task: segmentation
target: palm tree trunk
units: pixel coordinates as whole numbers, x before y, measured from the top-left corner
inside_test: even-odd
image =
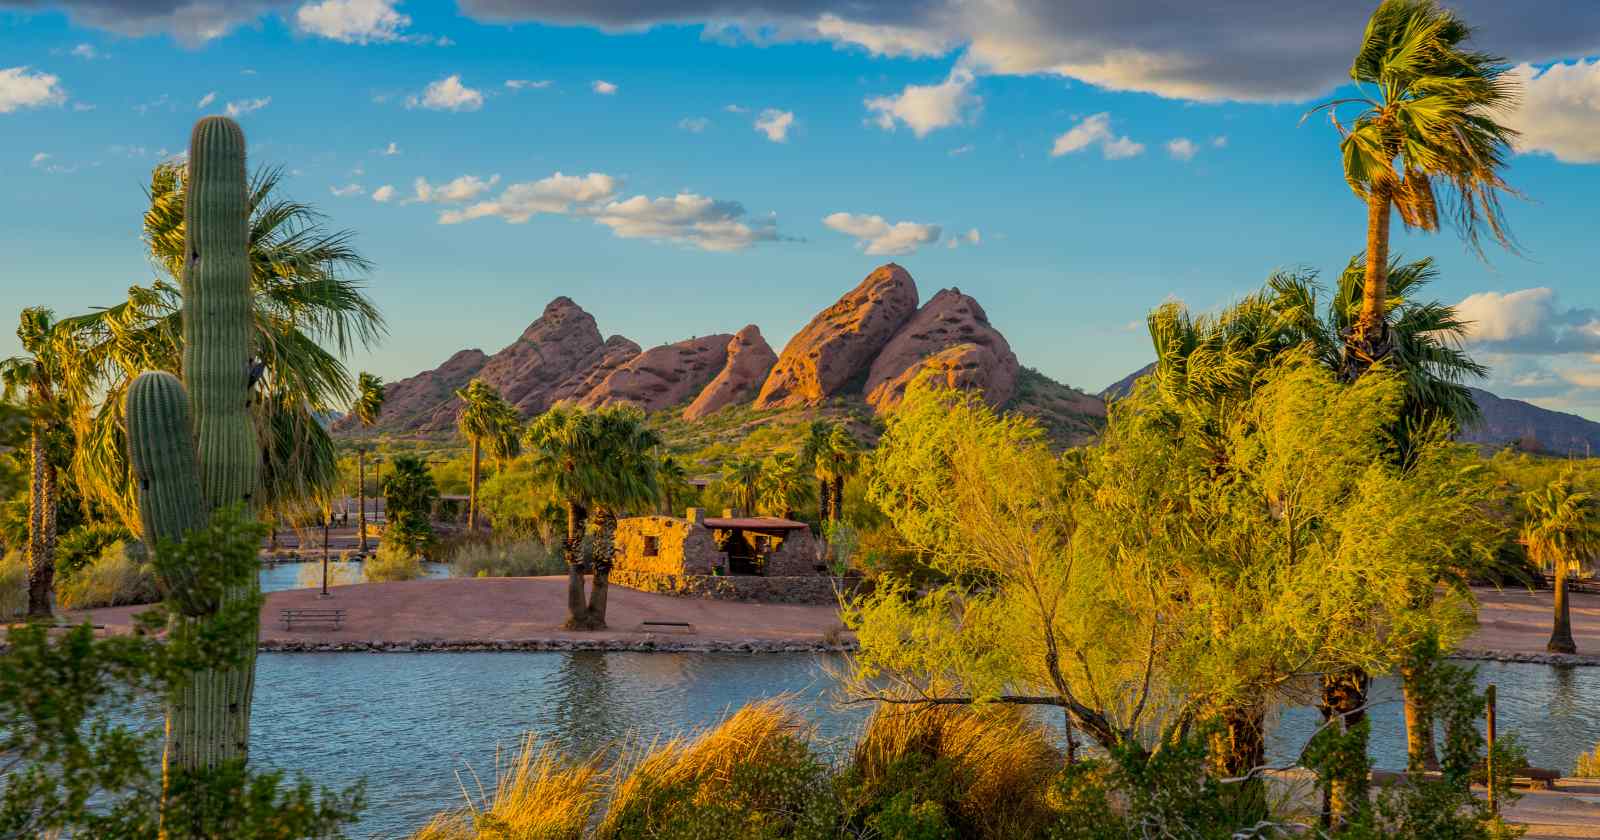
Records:
[[[824,522],[831,521],[831,505],[830,498],[831,483],[827,477],[818,477],[818,488],[819,520]]]
[[[472,443],[471,464],[469,482],[469,496],[468,531],[476,531],[477,509],[477,500],[480,463],[480,444],[478,438],[474,437]]]
[[[587,615],[587,607],[585,601],[583,574],[580,555],[582,532],[585,516],[583,507],[570,499],[566,502],[567,532],[563,545],[563,558],[568,567],[569,577],[568,602],[569,616],[565,625],[567,629],[582,629]]]
[[[1249,776],[1253,770],[1265,764],[1265,733],[1264,710],[1257,706],[1230,706],[1221,713],[1222,728],[1212,736],[1211,750],[1213,767],[1222,777],[1241,778]],[[1260,778],[1250,778],[1235,788],[1233,803],[1237,812],[1248,822],[1266,817],[1267,807],[1265,781]]]
[[[1362,669],[1349,669],[1323,675],[1320,708],[1324,721],[1337,717],[1341,718],[1340,730],[1349,732],[1365,721],[1369,676]],[[1325,781],[1325,796],[1323,818],[1325,825],[1343,826],[1368,806],[1369,771],[1364,762],[1358,767],[1348,767]],[[1359,755],[1366,756],[1366,738],[1362,737],[1359,746]]]
[[[586,618],[587,629],[594,630],[605,629],[609,576],[615,554],[615,536],[618,518],[609,508],[601,508],[595,512],[596,532],[596,542],[592,548],[593,578]]]
[[[1577,650],[1571,629],[1570,609],[1567,593],[1567,564],[1559,558],[1555,565],[1554,596],[1554,615],[1552,635],[1547,645],[1547,650],[1556,653],[1575,654]]]
[[[837,525],[842,516],[842,505],[844,482],[843,476],[835,476],[832,480],[832,489],[830,493],[830,502],[829,521]]]
[[[52,600],[56,519],[56,468],[49,462],[42,430],[36,426],[31,436],[30,445],[32,475],[30,485],[30,541],[27,573],[28,583],[28,601],[27,616],[31,619],[48,619],[52,617]]]
[[[1349,342],[1345,374],[1352,380],[1387,355],[1386,313],[1391,211],[1390,195],[1387,189],[1374,187],[1368,198],[1367,246],[1365,256],[1362,309]]]
[[[364,554],[368,549],[367,537],[365,528],[366,522],[364,464],[364,447],[358,447],[358,552]]]

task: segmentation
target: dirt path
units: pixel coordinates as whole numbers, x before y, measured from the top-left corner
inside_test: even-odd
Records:
[[[1540,656],[1545,654],[1553,623],[1553,594],[1548,589],[1529,593],[1526,589],[1495,590],[1488,588],[1475,588],[1475,593],[1480,603],[1479,628],[1462,646],[1464,651],[1507,653],[1526,656]],[[1569,596],[1573,635],[1579,651],[1579,658],[1572,664],[1600,664],[1600,594],[1572,592]]]

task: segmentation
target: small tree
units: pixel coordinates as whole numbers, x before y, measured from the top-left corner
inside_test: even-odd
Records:
[[[414,456],[398,455],[392,459],[391,470],[382,482],[387,522],[383,536],[384,540],[415,555],[424,555],[433,547],[434,535],[431,520],[432,510],[439,497],[437,486],[424,461]]]
[[[363,427],[369,427],[376,422],[380,415],[385,397],[385,387],[381,378],[366,372],[361,372],[358,377],[357,385],[358,397],[351,411]],[[368,549],[366,525],[364,458],[367,447],[365,443],[358,441],[356,445],[358,468],[357,494],[358,500],[358,550],[364,554]]]
[[[724,463],[722,472],[723,480],[732,490],[740,513],[744,515],[755,515],[761,498],[762,466],[761,462],[751,457],[741,456]]]
[[[474,378],[465,389],[458,389],[454,394],[462,402],[462,410],[458,420],[458,428],[471,445],[469,485],[468,530],[476,530],[479,475],[482,444],[487,441],[492,445],[502,436],[507,412],[506,405],[495,388],[482,380]]]

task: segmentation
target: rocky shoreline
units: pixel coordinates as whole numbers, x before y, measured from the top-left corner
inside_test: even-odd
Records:
[[[1491,650],[1460,649],[1451,653],[1450,658],[1475,661],[1513,662],[1551,665],[1556,666],[1600,666],[1600,655],[1514,652]]]
[[[424,639],[402,641],[360,640],[331,642],[307,640],[264,639],[257,645],[260,652],[287,653],[367,652],[376,653],[411,652],[567,652],[572,651],[698,653],[703,652],[732,653],[828,653],[851,652],[859,649],[856,642],[848,640],[833,642],[820,639],[813,641],[743,640],[650,638],[640,639],[573,639],[537,638],[528,639],[466,640]]]

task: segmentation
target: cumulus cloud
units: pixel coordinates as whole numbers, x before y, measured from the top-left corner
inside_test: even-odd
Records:
[[[1515,146],[1519,152],[1547,154],[1567,163],[1600,163],[1600,59],[1588,62],[1557,63],[1541,71],[1526,63],[1513,68],[1510,75],[1521,84],[1523,91],[1520,107],[1506,118],[1506,123],[1522,133]]]
[[[373,191],[371,195],[372,199],[377,202],[384,203],[391,201],[395,196],[397,192],[394,186],[390,185],[383,185]]]
[[[261,109],[270,104],[271,96],[245,100],[228,102],[225,109],[226,113],[229,117],[236,117],[245,115]]]
[[[497,173],[486,179],[472,175],[463,175],[445,183],[436,185],[421,176],[414,180],[414,195],[410,202],[437,203],[460,203],[477,198],[499,182],[500,177]]]
[[[44,152],[37,152],[30,160],[30,166],[49,174],[67,174],[77,171],[78,165],[66,165],[56,162],[54,155]]]
[[[1470,323],[1466,338],[1468,343],[1494,353],[1533,354],[1600,353],[1600,309],[1562,307],[1555,292],[1546,286],[1503,293],[1490,291],[1471,294],[1456,305],[1459,316]]]
[[[423,108],[433,110],[445,110],[458,112],[479,110],[486,99],[481,91],[464,85],[459,74],[453,74],[442,79],[432,82],[418,95],[412,95],[406,99],[406,108]]]
[[[755,130],[764,134],[771,142],[782,143],[786,142],[788,134],[794,123],[795,115],[791,112],[770,108],[762,111],[754,123]]]
[[[1071,154],[1096,146],[1100,147],[1103,157],[1109,160],[1125,159],[1142,154],[1145,149],[1144,145],[1124,136],[1117,136],[1111,129],[1110,114],[1101,112],[1079,120],[1072,128],[1055,138],[1050,154],[1055,157]]]
[[[822,221],[825,226],[854,238],[867,255],[903,255],[913,253],[920,246],[936,242],[941,234],[941,226],[906,221],[890,223],[881,216],[838,212],[826,216]]]
[[[977,228],[970,228],[965,234],[953,234],[945,239],[946,245],[949,249],[953,250],[957,249],[963,245],[974,246],[981,244],[982,240],[981,234]]]
[[[63,104],[67,95],[60,85],[59,77],[50,73],[32,72],[27,65],[0,69],[0,114],[6,114],[20,109]]]
[[[956,68],[943,83],[932,85],[907,85],[899,95],[870,97],[864,101],[874,123],[884,130],[894,130],[897,124],[905,124],[919,139],[934,130],[965,123],[971,112],[981,105],[982,99],[971,91],[974,81],[973,75],[968,69]]]
[[[379,154],[383,156],[396,156],[402,153],[400,149],[395,141],[391,141],[385,148],[379,151]]]
[[[358,196],[364,194],[364,188],[359,184],[355,183],[351,183],[343,186],[330,187],[330,192],[337,197],[345,197]]]
[[[604,80],[594,80],[591,85],[593,92],[602,95],[614,95],[618,90],[618,85]]]
[[[673,196],[653,198],[643,195],[619,200],[622,180],[604,173],[592,172],[585,175],[567,175],[559,172],[536,181],[509,184],[496,198],[440,213],[440,224],[455,224],[494,216],[513,224],[526,223],[539,214],[587,217],[611,230],[614,236],[682,244],[709,251],[738,251],[757,243],[781,239],[772,216],[750,221],[740,202],[715,199],[685,191]]]
[[[212,104],[217,99],[217,93],[212,91],[203,96],[196,104],[196,109],[203,109]]]
[[[514,91],[519,91],[525,89],[540,89],[549,87],[554,83],[550,80],[507,79],[504,83],[505,87]]]
[[[704,117],[688,117],[679,121],[678,126],[681,129],[693,133],[701,133],[709,126],[709,120]]]
[[[302,5],[295,14],[295,24],[300,31],[345,43],[358,44],[399,41],[405,37],[402,31],[412,22],[410,17],[395,10],[395,0],[322,0]]]
[[[1187,138],[1173,138],[1164,145],[1170,157],[1178,160],[1187,161],[1194,159],[1199,150],[1198,145]]]
[[[85,43],[79,43],[70,50],[70,55],[89,61],[104,57],[93,44]]]
[[[723,107],[725,112],[736,114],[740,114],[747,113],[749,109],[737,104],[729,104]]]

